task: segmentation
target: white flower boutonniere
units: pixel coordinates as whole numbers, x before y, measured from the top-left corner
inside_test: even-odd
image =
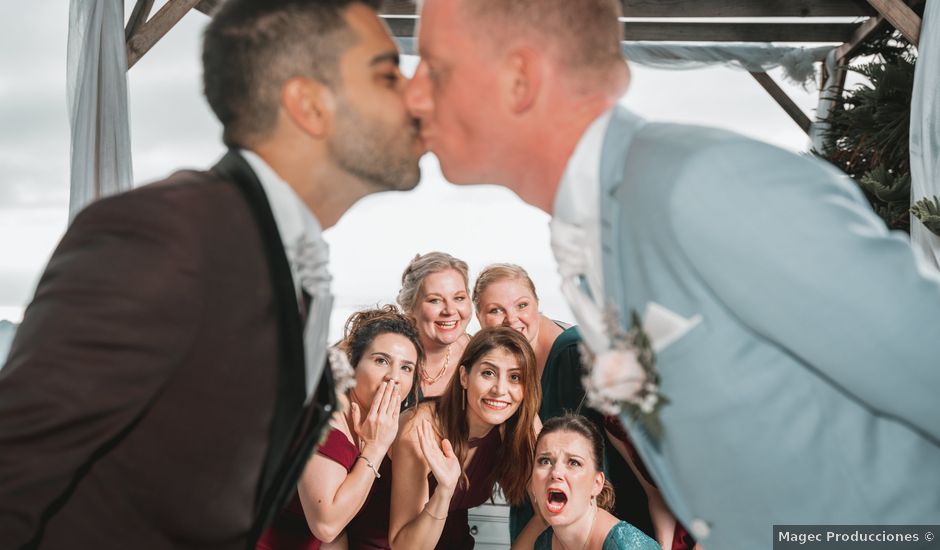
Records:
[[[349,389],[355,386],[355,372],[349,361],[346,353],[342,350],[336,347],[330,347],[328,353],[330,367],[334,382],[334,387],[338,402],[342,402],[341,396],[345,396]]]
[[[605,317],[610,344],[609,348],[597,354],[592,353],[582,342],[581,350],[586,372],[583,378],[588,404],[605,414],[615,415],[625,412],[642,423],[656,439],[661,435],[662,429],[657,413],[668,401],[659,391],[659,376],[655,368],[655,356],[650,338],[643,330],[641,319],[635,311],[631,312],[631,328],[625,333],[615,310],[609,307]]]

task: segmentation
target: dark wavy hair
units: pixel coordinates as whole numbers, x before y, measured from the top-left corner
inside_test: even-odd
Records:
[[[540,383],[536,375],[537,365],[534,353],[528,341],[518,331],[505,327],[494,327],[481,330],[471,338],[459,362],[460,368],[469,373],[477,366],[484,355],[495,349],[503,349],[510,353],[515,359],[522,372],[523,398],[518,410],[505,423],[505,430],[496,463],[488,482],[492,484],[498,481],[507,501],[513,504],[520,504],[526,496],[526,487],[531,474],[536,440],[533,425],[539,409],[541,398]],[[454,375],[438,403],[437,414],[442,437],[449,439],[459,460],[463,463],[469,450],[469,430],[464,392],[459,376]],[[460,482],[466,486],[468,480],[463,473]]]
[[[344,328],[344,337],[339,345],[346,353],[351,365],[355,368],[371,343],[379,336],[383,334],[398,334],[408,339],[414,346],[417,353],[417,361],[413,374],[412,397],[416,397],[416,393],[418,385],[418,374],[425,363],[425,353],[421,344],[415,324],[410,318],[400,313],[394,305],[385,306],[358,311],[349,317]]]
[[[577,434],[588,440],[596,471],[603,471],[604,439],[598,429],[592,422],[582,415],[568,413],[561,416],[551,418],[545,422],[536,442],[536,447],[543,437],[554,432],[567,432]],[[605,478],[604,487],[596,498],[597,506],[613,513],[615,502],[615,496],[614,489],[610,481]]]

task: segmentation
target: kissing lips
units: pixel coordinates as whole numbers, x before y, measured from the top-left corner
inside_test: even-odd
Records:
[[[552,514],[558,514],[562,512],[567,502],[568,498],[564,492],[558,489],[549,489],[547,494],[546,507],[548,512]]]

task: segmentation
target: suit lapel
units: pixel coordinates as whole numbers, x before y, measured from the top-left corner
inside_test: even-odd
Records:
[[[324,422],[335,403],[330,369],[326,369],[309,407],[304,411],[305,389],[305,378],[303,334],[296,293],[289,265],[271,208],[260,182],[248,163],[237,152],[229,151],[212,170],[226,180],[233,182],[243,194],[257,225],[261,236],[272,281],[279,343],[276,399],[269,434],[269,442],[260,477],[255,506],[258,514],[250,539],[253,543],[283,504],[299,473],[297,464],[306,462]]]
[[[636,295],[644,291],[636,286],[630,287],[624,264],[641,260],[629,247],[629,239],[622,238],[629,229],[628,221],[624,219],[620,201],[616,194],[622,185],[626,185],[627,171],[644,173],[644,166],[649,159],[640,154],[633,154],[637,136],[646,122],[622,107],[615,107],[606,135],[601,158],[601,188],[600,199],[602,247],[604,271],[604,283],[607,302],[621,308],[620,319],[625,329],[629,329],[629,304],[636,308],[643,307]],[[633,422],[626,415],[622,415],[621,420],[627,428],[638,452],[676,516],[685,520],[690,517],[687,506],[679,498],[679,494],[661,459],[660,441],[651,438],[642,423]]]
[[[625,282],[620,269],[617,253],[620,247],[621,211],[619,201],[613,196],[623,182],[626,165],[626,158],[633,138],[646,121],[624,108],[618,106],[613,109],[611,118],[605,136],[601,154],[600,175],[600,187],[601,251],[602,251],[604,288],[606,303],[621,306],[626,303]],[[626,323],[629,318],[629,312],[620,311],[621,323]]]

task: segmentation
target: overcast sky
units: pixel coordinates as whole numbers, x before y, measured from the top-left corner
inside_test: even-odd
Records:
[[[45,263],[65,230],[69,192],[68,171],[69,143],[65,88],[69,0],[0,3],[0,267],[0,319],[19,321]],[[379,194],[363,200],[326,234],[331,246],[337,304],[331,331],[336,337],[347,314],[354,309],[379,302],[391,302],[397,292],[401,270],[415,253],[442,249],[468,261],[473,275],[490,262],[509,261],[523,265],[532,275],[542,299],[542,311],[555,318],[572,320],[558,289],[558,280],[549,246],[547,216],[522,202],[505,189],[486,186],[457,188],[443,180],[432,155],[422,161],[424,179],[416,191],[405,194]],[[209,168],[223,153],[219,128],[200,93],[199,34],[209,18],[194,10],[172,29],[128,74],[134,177],[138,184],[161,178],[181,167]],[[633,82],[624,103],[646,118],[713,125],[732,129],[795,151],[806,150],[806,136],[747,73],[726,69],[667,71],[633,67]],[[815,107],[816,91],[784,84],[785,89],[808,113]],[[405,70],[412,71],[417,59],[405,58]],[[134,3],[128,0],[124,5],[128,15]]]

